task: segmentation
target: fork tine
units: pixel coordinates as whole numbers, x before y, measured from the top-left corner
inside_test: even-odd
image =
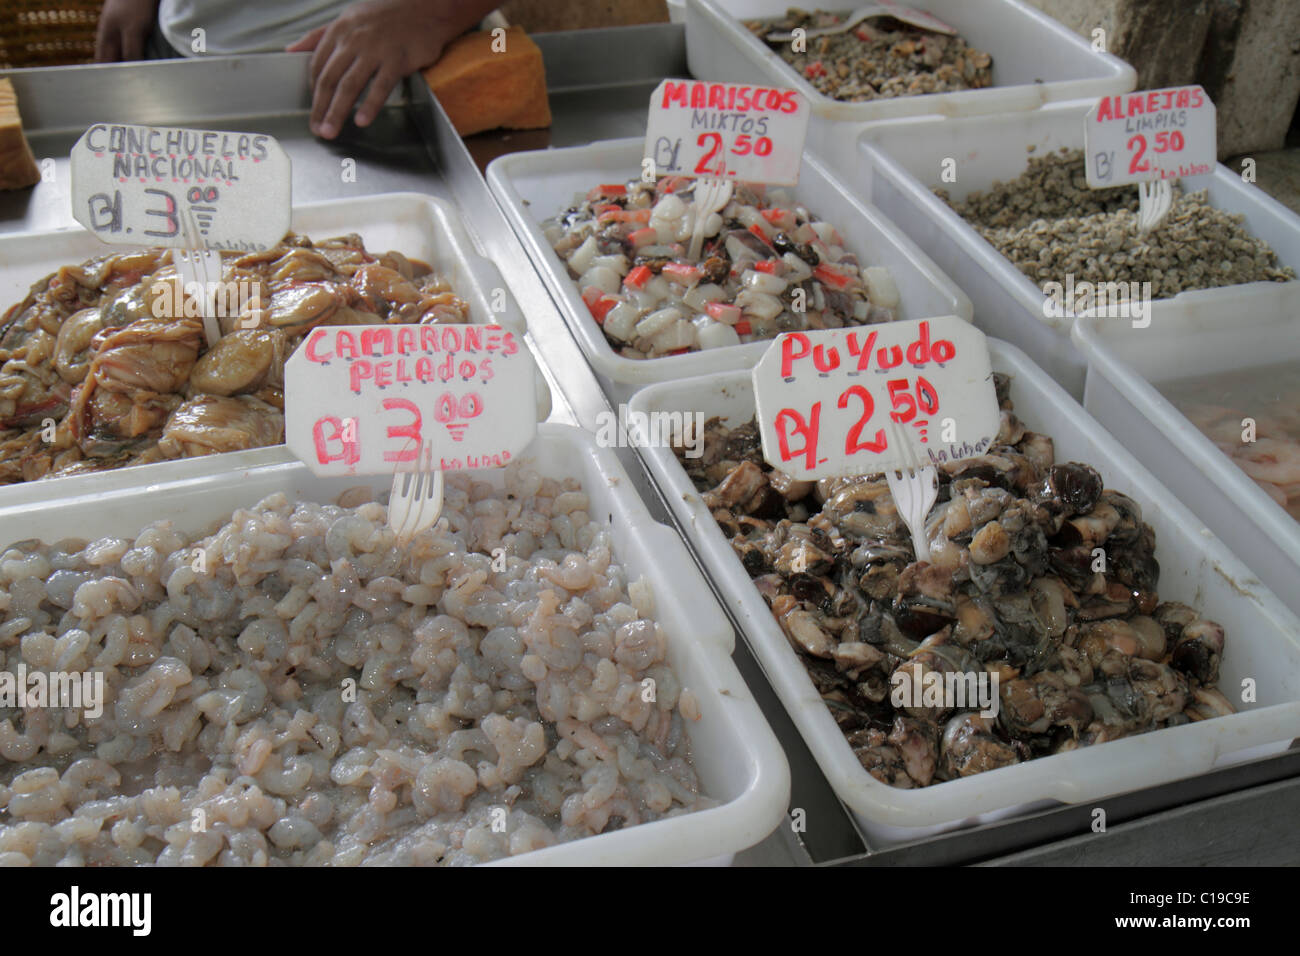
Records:
[[[714,176],[706,176],[696,181],[693,201],[691,238],[687,257],[692,260],[698,259],[702,251],[705,225],[710,215],[719,210],[729,201],[732,189],[732,181]]]
[[[404,499],[404,485],[406,476],[400,472],[395,472],[391,483],[388,511],[388,525],[395,533],[399,533],[404,521],[402,507]]]
[[[405,469],[399,464],[394,472],[390,490],[388,510],[388,525],[400,541],[409,518],[411,501],[410,492],[415,475],[409,469]]]
[[[192,210],[188,210],[181,216],[182,234],[189,248],[186,257],[190,264],[188,275],[200,284],[199,296],[200,308],[206,341],[210,349],[216,346],[221,337],[220,328],[210,306],[208,291],[212,282],[208,251],[202,247],[198,228]]]
[[[424,442],[422,450],[420,484],[416,497],[416,508],[410,532],[412,536],[432,526],[436,521],[441,511],[444,476],[440,468],[436,470],[433,464],[433,448],[431,442]]]
[[[910,469],[911,461],[910,450],[900,434],[899,426],[891,414],[887,414],[886,419],[889,431],[889,437],[897,449],[901,462],[898,467],[900,475],[906,475]]]
[[[416,535],[435,524],[442,511],[444,476],[440,468],[435,468],[433,461],[433,443],[425,441],[420,444],[414,463],[408,465],[406,470],[395,473],[389,508],[389,525],[395,533],[399,544],[406,544]]]
[[[442,511],[444,484],[444,472],[439,468],[433,468],[431,459],[428,464],[431,470],[427,481],[426,494],[421,503],[421,511],[419,521],[417,525],[417,532],[433,526],[437,521]]]
[[[902,426],[899,425],[900,440],[902,444],[902,448],[911,473],[913,477],[918,476],[920,469],[920,464],[915,451],[906,432],[902,430]]]

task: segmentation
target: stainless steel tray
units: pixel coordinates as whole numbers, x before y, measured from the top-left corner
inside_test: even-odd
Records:
[[[333,144],[318,140],[308,131],[307,56],[284,54],[11,72],[34,153],[55,159],[53,177],[28,191],[0,194],[0,232],[71,228],[67,151],[91,122],[115,121],[228,128],[269,133],[277,137],[293,160],[293,194],[297,202],[411,189],[449,200],[461,210],[480,251],[498,264],[529,323],[528,340],[553,389],[552,420],[595,429],[598,415],[611,409],[556,306],[486,187],[480,171],[496,155],[521,149],[578,144],[642,132],[648,95],[664,76],[688,76],[682,27],[668,25],[537,35],[546,63],[554,122],[550,130],[483,134],[462,142],[418,76],[365,131],[349,126]],[[967,863],[1122,864],[1141,863],[1293,863],[1300,858],[1300,832],[1273,824],[1300,813],[1300,752],[1295,751],[1191,780],[1105,801],[1109,832],[1092,833],[1092,807],[1066,807],[882,851],[872,851],[830,789],[743,641],[736,642],[735,661],[787,752],[793,778],[791,809],[803,810],[804,832],[783,826],[763,843],[737,857],[737,865],[926,865]],[[674,523],[636,452],[620,449],[619,456],[657,521]],[[343,182],[343,159],[356,161],[355,182]]]

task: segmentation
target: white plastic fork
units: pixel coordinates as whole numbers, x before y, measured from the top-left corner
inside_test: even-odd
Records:
[[[173,250],[173,260],[182,283],[182,293],[196,282],[201,291],[200,304],[208,349],[215,347],[221,338],[220,325],[213,314],[212,303],[213,282],[221,280],[222,264],[220,252],[206,248],[203,242],[192,212],[187,210],[181,217],[182,231],[188,248]]]
[[[701,255],[706,225],[709,216],[725,207],[730,200],[733,192],[733,184],[730,180],[712,177],[697,179],[692,207],[693,218],[690,244],[688,250],[688,261],[693,262],[697,261]]]
[[[886,471],[886,479],[899,514],[909,528],[917,561],[929,561],[931,557],[929,542],[925,532],[926,518],[937,497],[938,485],[937,472],[933,465],[921,466],[915,451],[891,416],[886,417],[891,439],[903,460],[903,467]]]
[[[806,29],[804,35],[806,39],[810,39],[847,32],[855,27],[864,20],[874,17],[887,16],[927,31],[956,36],[957,30],[930,14],[890,2],[879,2],[860,7],[852,12],[841,22],[827,27]],[[768,33],[764,38],[773,42],[784,42],[794,39],[794,33]]]
[[[433,446],[427,441],[421,443],[414,468],[395,471],[391,488],[388,509],[388,525],[395,532],[399,546],[405,546],[418,534],[436,523],[443,507],[444,477],[443,471],[432,464]]]
[[[1172,208],[1172,187],[1169,181],[1163,178],[1159,180],[1139,183],[1139,198],[1138,229],[1142,234],[1153,230],[1163,222]]]

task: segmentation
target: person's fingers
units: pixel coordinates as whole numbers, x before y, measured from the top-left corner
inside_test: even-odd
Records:
[[[358,127],[368,126],[376,117],[389,95],[402,78],[400,72],[388,64],[384,64],[371,82],[368,93],[356,111],[355,121]]]
[[[332,101],[338,82],[351,64],[352,58],[346,55],[342,49],[331,44],[332,51],[326,60],[321,63],[319,70],[313,68],[313,98],[310,125],[314,132],[318,132]],[[320,56],[324,48],[324,43],[313,56],[313,67],[317,56]],[[330,42],[328,35],[324,42]]]
[[[286,52],[303,52],[314,51],[326,30],[326,24],[312,30],[296,41],[292,44],[286,47]]]
[[[122,59],[128,61],[142,60],[144,56],[145,34],[147,27],[127,27],[122,30],[121,36],[122,50]]]
[[[326,67],[339,45],[340,31],[335,29],[336,23],[331,23],[326,26],[322,34],[317,40],[309,65],[310,76],[313,86],[317,86]]]
[[[326,139],[331,139],[338,135],[344,124],[350,111],[371,77],[380,69],[380,63],[366,59],[355,59],[337,85],[328,110],[318,133]]]

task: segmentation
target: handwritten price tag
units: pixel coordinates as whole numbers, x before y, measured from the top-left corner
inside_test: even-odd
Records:
[[[1086,176],[1089,187],[1093,189],[1212,173],[1217,161],[1216,108],[1200,86],[1187,86],[1104,97],[1089,111],[1085,123]]]
[[[854,328],[785,334],[775,340],[751,374],[765,459],[774,467],[800,480],[881,473],[905,462],[902,450],[891,443],[886,414],[901,426],[922,464],[936,464],[982,453],[996,436],[1001,421],[984,334],[953,315]]]
[[[656,175],[679,175],[693,177],[721,177],[778,185],[797,185],[810,111],[808,101],[795,90],[671,79],[663,81],[651,97],[644,156],[654,163]]]
[[[290,160],[273,137],[257,134],[132,125],[94,124],[84,133],[71,152],[73,214],[77,221],[107,243],[188,247],[185,218],[192,217],[199,244],[212,249],[259,250],[272,246],[284,236],[290,225]]]
[[[286,363],[286,437],[289,450],[320,476],[392,474],[402,463],[415,462],[422,441],[434,444],[434,465],[444,471],[504,466],[520,454],[536,434],[535,365],[516,334],[497,325],[321,326],[311,332]]]

